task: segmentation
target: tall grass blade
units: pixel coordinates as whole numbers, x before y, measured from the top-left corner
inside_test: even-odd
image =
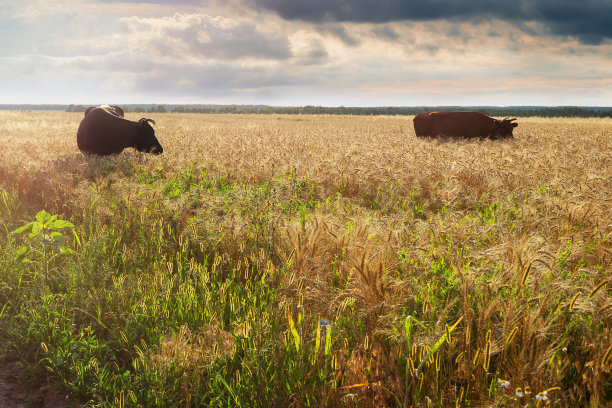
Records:
[[[443,336],[437,341],[424,358],[419,364],[416,370],[420,372],[421,368],[446,340],[447,338],[447,333],[445,332]],[[448,329],[448,333],[452,333],[453,331],[461,321],[463,319],[463,315]]]
[[[297,352],[299,352],[301,340],[300,336],[297,330],[293,319],[290,312],[288,310],[288,321],[290,329],[294,342],[295,347]]]

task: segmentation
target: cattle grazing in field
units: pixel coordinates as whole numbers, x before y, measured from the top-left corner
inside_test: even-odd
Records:
[[[95,107],[91,107],[86,110],[85,115],[80,124],[77,134],[77,144],[80,151],[87,154],[105,155],[120,154],[125,148],[132,147],[142,152],[161,154],[163,149],[155,135],[154,129],[148,122],[155,124],[154,119],[142,118],[137,122],[124,119],[124,110],[117,106],[102,105]]]
[[[417,137],[434,137],[441,136],[463,138],[481,138],[500,139],[513,138],[512,130],[519,125],[515,122],[516,118],[499,120],[480,112],[464,111],[459,112],[435,112],[419,114],[413,119],[415,131]]]

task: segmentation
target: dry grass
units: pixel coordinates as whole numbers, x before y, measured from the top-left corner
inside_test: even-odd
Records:
[[[131,165],[135,159],[142,165],[160,166],[166,171],[175,171],[190,166],[230,173],[237,181],[260,182],[290,171],[294,178],[314,181],[323,194],[329,195],[343,185],[343,196],[363,199],[380,187],[398,185],[408,193],[416,189],[429,204],[465,208],[473,207],[484,193],[493,199],[515,194],[524,195],[530,190],[554,185],[566,206],[563,211],[576,217],[595,217],[610,206],[611,123],[606,119],[522,119],[514,141],[502,143],[490,141],[435,141],[415,139],[410,117],[343,117],[329,116],[223,115],[157,114],[159,123],[155,130],[167,153],[159,158],[138,156],[125,165]],[[3,165],[31,169],[54,170],[64,177],[84,176],[90,179],[105,169],[93,168],[91,159],[80,156],[74,138],[82,114],[56,113],[20,113],[7,112],[0,114],[0,125],[3,148],[0,154]],[[128,114],[134,120],[139,114]]]
[[[601,403],[612,396],[610,364],[602,361],[611,343],[612,303],[610,283],[593,294],[597,284],[610,279],[612,264],[612,119],[519,119],[514,141],[452,141],[416,139],[410,117],[152,114],[164,153],[160,158],[127,151],[113,158],[84,157],[78,152],[75,137],[81,114],[55,113],[0,113],[0,186],[23,207],[19,211],[7,204],[2,213],[9,227],[21,225],[41,207],[70,219],[98,218],[103,226],[119,212],[127,217],[127,225],[146,224],[170,241],[194,248],[193,256],[201,261],[212,254],[232,269],[238,263],[256,265],[282,298],[279,314],[300,305],[311,327],[322,315],[335,323],[337,389],[324,393],[328,405],[380,406],[430,400],[443,405],[454,404],[460,394],[476,405],[487,400],[503,404],[516,400],[514,388],[528,386],[536,392],[558,386],[562,389],[554,399],[559,405]],[[161,340],[154,367],[178,358],[193,376],[193,365],[212,358],[196,340],[181,348],[175,345],[193,335],[184,328],[179,335]],[[417,365],[450,325],[463,315],[463,322],[420,372],[408,374],[409,358]],[[189,188],[190,183],[205,183],[235,186],[227,192],[219,193]],[[410,345],[406,345],[405,317],[412,314],[428,329],[414,325]],[[144,249],[132,249],[139,260],[156,257]],[[511,391],[495,386],[497,378],[511,381]],[[125,239],[127,244],[138,239],[136,227]],[[172,184],[182,186],[179,195],[169,192]]]

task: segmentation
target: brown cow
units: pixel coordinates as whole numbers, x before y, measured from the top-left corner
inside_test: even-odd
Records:
[[[514,122],[517,118],[499,120],[480,112],[466,111],[460,111],[458,112],[435,112],[419,114],[413,119],[415,132],[418,137],[432,137],[441,136],[467,138],[483,138],[498,139],[513,138],[512,130],[519,125]]]

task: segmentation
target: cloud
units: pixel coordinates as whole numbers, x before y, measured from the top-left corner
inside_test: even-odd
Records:
[[[276,12],[284,18],[291,20],[300,20],[320,23],[332,21],[381,23],[394,21],[407,20],[419,21],[450,18],[455,17],[473,18],[477,15],[508,15],[517,14],[516,8],[511,2],[487,0],[442,0],[434,2],[425,2],[406,0],[313,0],[297,4],[290,0],[252,0],[256,5]]]
[[[205,97],[225,95],[225,96],[247,94],[258,90],[282,87],[291,87],[305,84],[306,80],[274,67],[242,67],[234,64],[222,63],[214,63],[207,65],[198,64],[176,65],[170,65],[158,64],[146,74],[134,78],[133,88],[139,92],[181,95],[192,97],[196,96]]]
[[[327,63],[329,60],[329,53],[326,48],[324,39],[320,34],[310,30],[305,30],[301,29],[289,36],[289,40],[291,44],[295,64],[303,66],[316,65],[321,65]]]
[[[141,1],[57,0],[4,0],[10,3],[0,10],[0,97],[3,101],[79,103],[121,101],[129,103],[247,103],[341,105],[512,104],[552,104],[565,103],[610,104],[612,69],[612,43],[610,7],[599,0],[584,0],[576,5],[568,0],[518,0],[514,3],[489,0],[435,0],[429,3],[404,0],[310,0],[306,3],[283,0],[213,0]]]
[[[396,21],[424,21],[443,20],[477,22],[497,19],[511,22],[522,27],[526,22],[535,21],[541,24],[541,35],[547,34],[577,37],[582,43],[597,44],[612,38],[612,3],[608,0],[588,0],[577,2],[573,0],[519,0],[515,2],[504,0],[440,0],[433,2],[410,0],[313,0],[297,3],[292,0],[249,0],[257,7],[272,11],[289,20],[298,20],[318,23],[335,22],[384,23]]]
[[[143,4],[168,4],[169,2],[168,0],[104,0],[105,3],[122,3]],[[173,0],[170,2],[175,5],[185,5],[196,6],[208,3],[210,2],[206,0]]]
[[[339,39],[346,45],[351,46],[355,46],[359,44],[360,40],[356,37],[351,34],[344,24],[336,23],[329,23],[322,26],[322,31],[330,34],[335,37]]]
[[[612,39],[612,2],[605,0],[589,0],[577,2],[570,0],[541,0],[533,3],[531,6],[534,16],[534,20],[540,22],[549,28],[553,34],[574,36],[582,42],[586,44],[599,44],[606,40]]]
[[[247,58],[274,60],[283,60],[291,57],[290,47],[286,38],[276,32],[268,33],[261,31],[254,22],[235,20],[223,17],[212,17],[206,14],[176,14],[172,17],[154,18],[128,17],[119,19],[129,27],[133,37],[138,38],[141,43],[150,46],[160,54],[166,57],[186,57],[191,59],[201,57],[213,59],[229,60]]]
[[[378,37],[376,38],[381,38],[386,40],[393,41],[399,40],[401,37],[391,26],[387,25],[378,25],[371,31]]]

